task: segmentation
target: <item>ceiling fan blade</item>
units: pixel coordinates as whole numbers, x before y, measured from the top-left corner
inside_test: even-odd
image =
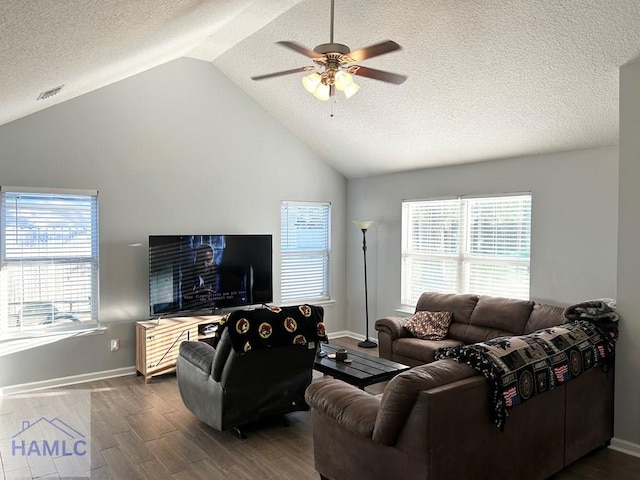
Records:
[[[349,53],[345,56],[349,58],[351,62],[359,62],[363,60],[395,51],[401,49],[401,46],[395,42],[390,40],[386,40],[377,44],[362,48]]]
[[[260,75],[251,77],[252,80],[261,80],[280,76],[312,70],[316,67],[308,66],[304,66],[306,67],[301,67],[289,70],[276,72],[268,74]]]
[[[323,55],[315,52],[305,47],[294,42],[288,41],[280,41],[276,43],[302,54],[308,57],[313,59],[323,57]]]
[[[399,85],[404,82],[407,78],[407,76],[394,73],[366,67],[358,66],[353,66],[348,69],[348,72],[354,75],[361,76],[378,80]]]

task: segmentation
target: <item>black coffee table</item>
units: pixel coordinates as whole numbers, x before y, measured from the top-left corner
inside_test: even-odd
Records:
[[[346,363],[329,358],[317,356],[314,365],[314,369],[325,374],[344,381],[362,389],[366,386],[377,383],[389,380],[398,374],[411,368],[409,366],[366,354],[356,350],[348,350],[348,357],[352,363]],[[328,354],[335,354],[336,350],[342,346],[331,344],[321,344],[320,349]]]

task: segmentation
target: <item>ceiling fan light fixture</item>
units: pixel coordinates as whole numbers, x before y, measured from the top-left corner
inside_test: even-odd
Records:
[[[357,93],[360,88],[360,86],[354,82],[352,80],[352,82],[348,87],[344,89],[344,93],[346,98],[349,99],[354,95]]]
[[[302,72],[313,72],[302,78],[303,87],[321,101],[326,101],[335,95],[335,90],[342,91],[348,99],[357,93],[360,88],[353,80],[354,75],[398,85],[406,80],[407,76],[354,64],[365,60],[399,50],[402,46],[391,40],[385,40],[378,43],[354,50],[346,45],[334,42],[334,6],[335,0],[330,0],[330,35],[329,42],[318,45],[312,50],[292,41],[281,41],[277,43],[310,59],[315,64],[251,77],[254,80],[262,80]]]
[[[350,86],[353,82],[353,76],[348,73],[344,71],[338,71],[335,76],[335,86],[339,91],[343,91]]]
[[[302,78],[302,83],[304,87],[308,92],[313,94],[321,81],[321,75],[315,72]]]
[[[329,100],[330,96],[330,86],[322,83],[320,83],[317,87],[313,94],[318,100],[325,101]]]

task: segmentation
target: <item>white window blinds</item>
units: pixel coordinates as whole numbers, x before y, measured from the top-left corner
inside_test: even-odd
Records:
[[[531,221],[531,196],[527,194],[499,197],[467,198],[444,200],[403,202],[402,241],[402,305],[415,306],[420,295],[425,291],[448,293],[472,293],[524,299],[529,299],[529,276]]]
[[[0,196],[0,242],[0,335],[4,336],[55,327],[74,327],[98,323],[98,217],[96,192],[44,192],[21,191],[3,187]]]
[[[330,215],[330,203],[321,203],[281,202],[281,299],[283,303],[298,301],[305,301],[329,299]]]

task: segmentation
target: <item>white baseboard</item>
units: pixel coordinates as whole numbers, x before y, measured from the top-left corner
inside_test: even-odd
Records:
[[[618,439],[614,437],[611,441],[609,448],[623,453],[637,457],[640,457],[640,445],[630,442],[624,440]]]
[[[331,340],[336,338],[348,336],[352,336],[351,332],[345,331],[341,331],[337,332],[327,333],[328,338]]]
[[[329,333],[328,336],[329,340],[341,337],[349,337],[359,341],[363,341],[367,338],[363,335],[349,331],[340,331],[338,332]],[[371,336],[370,335],[370,339],[377,342],[377,337]]]
[[[19,394],[41,390],[83,383],[91,381],[99,380],[135,374],[136,370],[135,366],[116,369],[65,377],[50,379],[42,381],[21,384],[4,387],[0,389],[0,397]]]

